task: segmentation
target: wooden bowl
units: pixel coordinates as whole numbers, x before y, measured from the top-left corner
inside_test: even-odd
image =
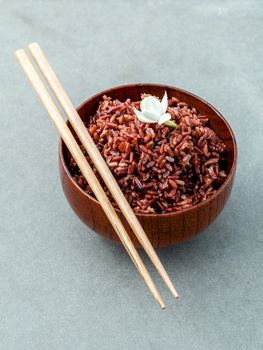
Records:
[[[174,96],[197,108],[201,113],[209,116],[209,125],[218,135],[223,140],[227,147],[227,164],[226,171],[227,177],[224,183],[215,194],[205,201],[185,210],[179,212],[164,214],[136,214],[151,242],[154,247],[163,247],[183,242],[190,239],[206,228],[215,220],[224,207],[231,191],[234,179],[237,161],[237,148],[234,135],[229,125],[220,113],[206,101],[186,91],[173,87],[155,84],[135,84],[112,88],[99,93],[82,103],[78,109],[80,116],[84,121],[88,120],[89,116],[94,115],[102,96],[106,94],[114,99],[124,100],[129,97],[133,100],[140,100],[141,93],[148,93],[162,97],[166,90],[169,97]],[[60,175],[63,189],[66,197],[71,207],[82,221],[93,230],[99,234],[112,240],[120,242],[110,223],[97,200],[86,193],[79,187],[73,179],[67,167],[68,161],[68,155],[66,147],[61,140],[59,147],[59,161]],[[120,211],[116,210],[133,242],[139,248],[140,244]]]

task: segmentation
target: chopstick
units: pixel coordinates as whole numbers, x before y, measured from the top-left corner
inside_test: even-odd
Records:
[[[96,197],[114,228],[121,241],[145,282],[162,309],[164,309],[165,305],[149,273],[139,255],[119,218],[104,191],[97,178],[82,152],[78,144],[53,101],[37,72],[31,63],[29,58],[24,50],[22,49],[16,51],[15,56],[32,85],[58,131],[63,140],[86,180],[89,184]]]
[[[126,219],[140,243],[149,257],[174,297],[178,297],[177,292],[160,260],[147,236],[114,177],[95,144],[93,140],[72,103],[59,81],[56,75],[40,47],[36,42],[29,45],[30,51],[35,61],[57,99],[67,116],[73,128],[90,157],[112,195]]]

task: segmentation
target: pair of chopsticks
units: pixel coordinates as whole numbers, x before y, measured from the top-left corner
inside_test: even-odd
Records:
[[[72,103],[59,81],[40,47],[37,43],[29,44],[29,49],[34,60],[55,96],[58,102],[67,116],[73,128],[112,195],[143,248],[160,274],[167,286],[175,297],[179,297],[165,269],[159,259],[147,236],[111,172]],[[103,209],[121,241],[145,282],[162,309],[164,309],[165,305],[150,275],[119,218],[109,200],[107,196],[67,125],[58,109],[53,101],[39,75],[31,62],[29,57],[23,49],[19,49],[15,54],[18,61],[32,85],[64,142]]]

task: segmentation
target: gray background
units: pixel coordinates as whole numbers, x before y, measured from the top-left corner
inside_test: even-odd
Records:
[[[190,349],[263,349],[262,256],[262,201],[263,197],[262,184],[262,97],[263,85],[262,62],[263,6],[261,1],[174,1],[170,0],[122,1],[0,1],[0,104],[1,108],[0,147],[1,218],[0,223],[0,348],[4,350],[15,349]],[[223,213],[211,227],[192,241],[178,246],[158,251],[181,296],[177,301],[173,299],[150,264],[147,264],[168,307],[163,313],[151,296],[123,248],[101,238],[86,228],[73,213],[65,200],[59,181],[57,161],[57,147],[58,137],[44,110],[14,59],[14,50],[38,40],[76,105],[97,92],[119,84],[137,82],[157,82],[179,86],[205,98],[219,109],[226,117],[236,134],[239,150],[239,165],[232,195]]]

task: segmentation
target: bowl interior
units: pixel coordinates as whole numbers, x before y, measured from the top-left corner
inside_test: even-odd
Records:
[[[95,95],[87,100],[78,107],[79,114],[83,121],[87,122],[91,116],[95,114],[99,103],[105,94],[114,99],[118,98],[121,102],[129,98],[134,101],[141,100],[141,93],[147,93],[158,96],[161,98],[166,90],[169,98],[176,97],[181,101],[183,101],[196,108],[199,112],[208,116],[209,120],[208,126],[215,131],[218,136],[223,140],[227,147],[226,156],[226,174],[228,175],[224,183],[214,196],[227,185],[228,180],[235,171],[237,156],[237,151],[235,137],[229,125],[222,115],[211,105],[201,98],[181,89],[164,85],[150,84],[136,84],[132,85],[126,85],[113,88],[106,90]],[[61,146],[62,148],[60,154],[62,158],[62,163],[66,168],[66,172],[69,173],[67,166],[69,161],[68,156],[68,152],[64,143],[62,141]],[[94,199],[87,194],[86,195],[94,200]],[[151,215],[149,214],[140,214],[143,215]],[[214,197],[212,196],[207,201]],[[71,128],[74,135],[75,134]]]

